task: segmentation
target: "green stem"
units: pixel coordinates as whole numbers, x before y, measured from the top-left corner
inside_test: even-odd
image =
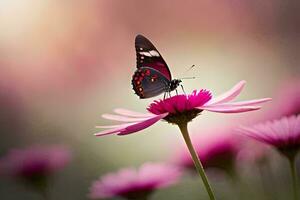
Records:
[[[297,176],[296,167],[295,160],[296,156],[293,156],[289,158],[290,169],[291,171],[293,185],[294,199],[294,200],[298,200],[299,198],[298,189],[298,185]]]
[[[42,192],[42,196],[44,200],[50,200],[50,198],[47,191],[45,190],[43,191]]]
[[[132,200],[150,200],[150,199],[149,195],[146,195],[144,196],[132,198],[127,198],[125,199]]]
[[[137,200],[150,200],[150,195],[146,195],[142,197]]]
[[[267,165],[270,163],[264,163],[264,166],[263,163],[258,163],[257,170],[258,168],[259,175],[258,177],[260,181],[262,189],[263,189],[263,194],[266,200],[267,199],[272,200],[277,200],[276,191],[278,191],[274,180],[271,174],[271,170],[269,166]],[[272,187],[272,191],[270,190],[270,184],[268,183],[273,183],[271,186]]]
[[[183,136],[186,144],[188,148],[192,158],[197,171],[202,179],[203,182],[208,194],[210,198],[210,200],[214,200],[216,199],[214,195],[213,191],[209,183],[203,167],[197,154],[194,148],[189,135],[187,127],[187,123],[183,123],[178,125]]]

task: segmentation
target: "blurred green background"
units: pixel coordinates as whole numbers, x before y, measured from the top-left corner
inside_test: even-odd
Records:
[[[163,122],[138,133],[123,137],[109,136],[98,138],[92,135],[97,132],[95,125],[110,123],[101,119],[101,114],[111,112],[114,108],[121,107],[144,112],[146,107],[153,99],[141,100],[134,94],[131,84],[131,78],[135,68],[134,36],[142,33],[154,43],[170,67],[173,77],[198,76],[197,80],[184,80],[185,91],[190,92],[195,89],[208,88],[216,95],[228,89],[241,80],[247,80],[247,85],[239,99],[272,97],[277,93],[281,83],[299,76],[300,53],[300,2],[295,0],[282,1],[278,0],[266,1],[255,0],[191,1],[157,1],[133,0],[129,1],[113,0],[85,0],[0,0],[0,103],[1,109],[0,124],[1,128],[0,155],[4,154],[10,148],[38,144],[65,144],[72,148],[74,156],[72,163],[58,175],[50,189],[52,199],[86,199],[91,182],[105,173],[129,166],[137,166],[148,161],[161,161],[168,160],[178,144],[182,145],[183,141],[176,127]],[[156,193],[152,199],[205,199],[206,195],[197,177],[186,176],[180,184]],[[245,121],[263,116],[264,110],[251,113],[231,115],[205,113],[191,123],[190,129],[193,134],[202,134],[197,129],[218,126],[242,119]],[[272,184],[267,174],[265,180],[273,186],[281,189],[276,199],[284,199],[284,194],[289,193],[289,175],[286,162],[274,155],[272,168],[276,181]],[[2,200],[25,199],[41,199],[38,195],[9,180],[3,179],[0,183],[0,195]],[[243,174],[242,186],[249,194],[249,199],[269,199],[264,196],[259,173],[250,166]],[[236,195],[237,186],[227,180],[212,177],[212,183],[220,199],[241,199]],[[185,72],[193,64],[197,66],[192,70]]]

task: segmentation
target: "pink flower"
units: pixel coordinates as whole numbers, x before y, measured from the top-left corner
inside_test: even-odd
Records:
[[[278,91],[279,91],[274,99],[274,101],[272,109],[270,116],[277,118],[279,118],[285,116],[296,115],[300,114],[300,83],[299,78],[295,80],[291,79],[286,82],[282,84]]]
[[[106,175],[102,177],[98,180],[93,183],[90,189],[90,198],[95,199],[102,198],[119,197],[123,197],[127,199],[143,199],[151,193],[157,189],[163,188],[175,183],[179,178],[181,174],[181,170],[177,167],[165,164],[146,163],[137,170],[132,168],[122,169],[115,173],[111,173]]]
[[[214,129],[203,131],[199,131],[204,134],[200,134],[193,138],[193,143],[196,151],[202,163],[204,168],[217,168],[225,171],[230,174],[232,173],[235,167],[235,163],[236,157],[240,149],[240,144],[237,139],[235,135],[233,135],[234,130],[229,127],[223,127],[221,128]],[[180,166],[184,167],[188,169],[194,169],[194,164],[188,151],[185,149],[175,155],[173,160]]]
[[[255,164],[259,164],[260,165],[266,163],[271,152],[270,151],[270,147],[260,143],[254,142],[256,141],[244,140],[246,141],[242,141],[241,149],[239,151],[236,159],[238,164],[239,164],[242,166],[248,165],[247,166]]]
[[[154,124],[160,120],[163,119],[170,123],[176,124],[187,123],[200,114],[204,110],[213,112],[226,113],[238,113],[251,111],[260,109],[259,104],[270,101],[270,98],[259,99],[247,101],[235,102],[230,102],[233,100],[240,94],[246,82],[245,81],[241,81],[228,91],[221,95],[213,99],[210,92],[206,90],[194,91],[189,95],[177,95],[163,100],[155,101],[147,108],[149,113],[145,114],[123,109],[115,109],[115,114],[104,114],[102,117],[107,119],[122,122],[126,122],[122,124],[109,126],[97,126],[97,128],[103,128],[108,129],[95,134],[97,136],[101,136],[115,133],[118,135],[124,135],[140,131]]]
[[[4,175],[11,176],[17,178],[26,179],[29,181],[33,181],[32,179],[38,178],[42,178],[49,176],[53,174],[57,171],[63,168],[70,161],[71,157],[70,150],[63,146],[54,145],[50,146],[34,146],[24,149],[13,149],[5,155],[0,159],[0,175]]]
[[[282,153],[288,157],[293,156],[299,151],[300,147],[300,115],[296,116],[295,115],[288,117],[284,117],[278,120],[269,121],[264,123],[258,124],[251,127],[240,127],[241,132],[250,137],[261,142],[268,144],[276,148]]]

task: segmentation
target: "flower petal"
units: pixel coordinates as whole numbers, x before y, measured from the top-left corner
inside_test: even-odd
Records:
[[[264,133],[262,134],[259,133],[261,132],[253,128],[247,127],[242,126],[237,129],[239,131],[246,136],[247,136],[258,141],[272,145],[273,144],[277,144],[278,142],[276,136],[277,135],[272,135],[268,134],[271,132],[267,131],[268,132],[262,131]]]
[[[145,118],[147,117],[141,118],[132,118],[125,116],[118,115],[108,114],[103,114],[102,117],[106,119],[118,121],[125,122],[136,122],[145,120],[149,118],[150,117]]]
[[[166,114],[157,115],[154,117],[148,119],[144,121],[128,126],[124,129],[120,131],[121,132],[117,134],[119,135],[126,135],[132,133],[137,132],[146,128],[152,125],[161,119],[167,116],[168,114],[169,113],[164,113]]]
[[[146,128],[152,125],[161,119],[168,115],[168,113],[164,113],[166,114],[158,115],[154,115],[154,117],[148,118],[145,119],[145,120],[133,123],[129,123],[113,126],[105,126],[108,127],[112,127],[112,129],[105,130],[95,134],[97,136],[102,136],[111,134],[116,133],[119,135],[124,135],[132,133],[137,132]]]
[[[270,98],[262,98],[264,99],[259,99],[244,101],[234,102],[219,104],[217,105],[224,106],[252,106],[266,102],[273,100]]]
[[[100,126],[95,126],[95,128],[102,128],[107,129],[116,128],[122,126],[128,126],[134,124],[134,121],[133,123],[129,123],[114,125]]]
[[[114,128],[102,131],[94,134],[96,136],[102,136],[111,134],[116,133],[120,133],[121,130],[124,129],[124,126],[120,125],[119,127]]]
[[[243,88],[246,83],[246,81],[241,81],[238,83],[232,88],[228,91],[220,95],[215,98],[211,99],[206,105],[211,105],[220,103],[224,103],[232,100],[237,96],[239,95]]]
[[[114,109],[114,112],[121,115],[132,117],[142,117],[140,118],[147,117],[151,117],[154,115],[150,113],[145,113],[147,114],[143,113],[137,112],[126,109],[120,108],[116,108],[118,109]]]
[[[260,106],[221,106],[218,105],[214,106],[202,106],[197,108],[199,109],[213,112],[226,113],[238,113],[252,111],[257,110],[261,108]]]

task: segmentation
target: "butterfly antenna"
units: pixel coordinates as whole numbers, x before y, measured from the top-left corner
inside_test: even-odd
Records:
[[[199,77],[184,77],[182,78],[178,78],[181,79],[195,79]]]
[[[199,77],[182,77],[184,78],[179,78],[180,80],[183,79],[195,79]],[[188,70],[187,69],[185,73],[189,71],[196,66],[194,65],[192,65]]]
[[[185,71],[187,72],[191,70],[191,69],[195,67],[195,65],[193,65],[187,70]]]

